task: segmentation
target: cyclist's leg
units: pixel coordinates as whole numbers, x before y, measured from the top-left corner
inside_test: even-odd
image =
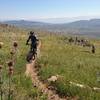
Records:
[[[37,43],[35,43],[35,47],[34,48],[36,56],[37,54]]]
[[[34,44],[31,44],[31,51],[34,52]]]

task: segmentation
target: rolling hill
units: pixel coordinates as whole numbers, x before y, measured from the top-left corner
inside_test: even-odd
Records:
[[[20,27],[29,28],[41,29],[55,32],[62,32],[62,34],[70,34],[81,35],[85,35],[91,37],[89,36],[93,37],[97,37],[100,36],[100,19],[92,19],[90,20],[81,20],[69,23],[59,24],[53,24],[40,22],[30,21],[23,20],[15,21],[17,20],[7,21],[6,21],[2,23],[13,25]]]

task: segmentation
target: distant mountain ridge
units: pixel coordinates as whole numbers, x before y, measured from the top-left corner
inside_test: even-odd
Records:
[[[67,33],[74,34],[80,34],[84,35],[83,34],[91,36],[91,35],[96,36],[100,36],[100,19],[93,19],[89,20],[81,20],[69,23],[59,24],[53,24],[41,22],[29,21],[23,20],[15,21],[17,20],[7,21],[6,21],[2,23],[13,25],[20,27],[29,28],[33,28],[42,29],[50,31],[61,32],[65,34],[69,34]]]
[[[89,20],[83,20],[75,21],[70,23],[66,23],[62,24],[64,23],[60,24],[54,24],[42,22],[33,21],[21,20],[17,20],[19,21],[15,20],[5,21],[3,23],[17,26],[24,27],[31,27],[38,26],[36,27],[40,26],[44,26],[48,25],[53,26],[59,26],[57,27],[61,26],[65,26],[66,24],[66,27],[72,27],[76,28],[77,27],[78,28],[83,27],[81,28],[86,27],[91,27],[89,26],[93,27],[91,26],[96,27],[94,26],[99,27],[100,27],[100,19],[93,19]]]
[[[77,21],[67,24],[68,26],[73,27],[80,27],[78,28],[83,27],[81,28],[86,27],[100,27],[100,19],[92,19],[90,20],[83,20]]]
[[[38,22],[34,21],[20,20],[12,20],[8,21],[4,21],[3,23],[4,23],[17,26],[20,27],[28,28],[39,27],[47,25],[51,25],[48,23]]]

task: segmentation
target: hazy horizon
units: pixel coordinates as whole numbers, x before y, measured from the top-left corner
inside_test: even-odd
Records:
[[[28,21],[34,21],[39,22],[50,23],[54,24],[59,23],[57,24],[64,23],[68,23],[82,20],[87,20],[96,19],[100,19],[100,17],[99,16],[95,17],[97,16],[81,16],[79,17],[67,18],[68,17],[58,18],[47,18],[33,19],[10,19],[0,20],[1,22],[6,21],[19,21],[23,20]]]

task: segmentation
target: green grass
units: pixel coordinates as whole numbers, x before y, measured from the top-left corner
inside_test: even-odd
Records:
[[[97,73],[100,72],[100,40],[92,39],[91,42],[95,44],[96,48],[96,54],[91,54],[91,49],[87,47],[83,48],[82,46],[78,46],[73,44],[71,45],[67,43],[67,36],[56,35],[52,34],[46,34],[46,32],[40,31],[39,37],[42,43],[41,50],[40,58],[37,61],[40,67],[39,72],[40,78],[43,80],[47,80],[50,76],[59,74],[59,75],[63,76],[63,79],[50,84],[56,87],[57,91],[60,95],[61,96],[67,96],[71,98],[77,97],[81,100],[99,100],[100,98],[100,92],[96,92],[90,89],[82,89],[78,87],[69,84],[69,80],[70,81],[90,86],[91,87],[100,87],[100,83],[97,80]],[[18,41],[18,48],[16,60],[16,63],[14,67],[14,74],[12,78],[12,89],[14,90],[13,99],[11,100],[47,100],[47,97],[41,93],[41,91],[34,87],[33,86],[31,81],[29,78],[25,77],[25,71],[26,63],[27,63],[25,58],[27,53],[29,49],[29,47],[25,45],[26,40],[27,38],[27,34],[28,30],[24,30],[16,28],[4,29],[6,28],[0,30],[0,41],[4,42],[4,45],[2,49],[0,49],[0,64],[4,65],[3,70],[3,82],[4,80],[3,89],[8,92],[8,85],[7,87],[8,78],[7,71],[8,73],[8,68],[6,62],[9,61],[10,57],[10,49],[12,48],[12,44],[14,40]],[[7,95],[7,93],[4,94]]]
[[[26,64],[27,63],[26,58],[27,53],[29,50],[29,46],[26,46],[26,39],[28,38],[27,33],[28,32],[20,29],[14,28],[9,28],[9,30],[5,28],[0,31],[0,42],[3,42],[4,44],[2,48],[0,50],[0,64],[3,65],[2,74],[3,86],[2,84],[3,94],[3,100],[8,100],[8,87],[9,89],[8,83],[9,79],[8,81],[8,68],[7,63],[11,58],[10,52],[12,48],[13,42],[13,41],[17,41],[18,43],[18,48],[16,56],[16,62],[14,66],[14,75],[12,76],[11,89],[12,91],[13,89],[13,94],[11,100],[47,100],[47,99],[46,95],[43,95],[40,90],[37,89],[39,88],[34,87],[30,78],[28,78],[25,76]]]
[[[44,36],[46,37],[42,38],[41,58],[40,57],[39,62],[41,66],[40,73],[39,73],[41,77],[43,80],[47,80],[50,76],[59,74],[59,75],[63,76],[63,81],[60,81],[54,84],[54,85],[57,89],[58,92],[63,95],[74,96],[79,96],[80,100],[99,100],[100,98],[100,94],[93,91],[86,89],[81,89],[77,87],[71,86],[68,83],[68,81],[70,81],[86,85],[88,85],[91,87],[100,87],[100,83],[98,82],[97,81],[97,72],[100,72],[100,48],[98,44],[100,43],[100,41],[98,40],[92,40],[90,41],[96,45],[96,54],[92,54],[91,51],[91,49],[87,47],[83,48],[83,47],[72,44],[72,45],[66,43],[64,39],[66,37],[64,36],[51,35],[47,36]]]

